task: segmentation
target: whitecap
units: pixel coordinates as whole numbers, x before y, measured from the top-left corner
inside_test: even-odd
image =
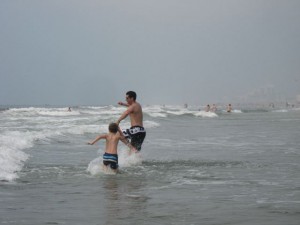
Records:
[[[18,178],[17,172],[19,172],[23,167],[24,163],[30,156],[22,151],[27,148],[32,147],[33,143],[34,137],[27,133],[15,131],[16,132],[8,132],[1,134],[0,139],[1,144],[0,149],[0,180],[12,181]]]
[[[275,110],[271,111],[274,112],[285,113],[289,111],[285,109],[284,109],[278,109],[280,110]]]
[[[104,125],[78,125],[71,127],[68,128],[64,130],[62,129],[60,130],[64,133],[71,134],[75,134],[79,135],[87,133],[107,133],[108,131],[108,125],[106,124]]]
[[[166,111],[168,114],[180,116],[180,115],[191,114],[191,111],[190,111],[186,109],[180,109],[182,110],[174,111]]]
[[[199,111],[200,112],[195,112],[194,115],[198,117],[203,117],[214,118],[219,116],[217,114],[213,112]]]
[[[160,126],[161,125],[157,122],[147,120],[145,121],[144,122],[144,126],[146,129],[149,128],[156,128]]]
[[[148,112],[147,114],[152,117],[156,118],[160,117],[163,118],[167,117],[167,114],[166,113],[154,112]]]

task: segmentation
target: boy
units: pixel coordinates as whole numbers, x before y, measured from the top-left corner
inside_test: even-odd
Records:
[[[109,166],[115,172],[117,172],[118,166],[118,157],[117,148],[119,140],[120,140],[129,147],[130,147],[131,150],[136,152],[136,149],[129,143],[120,130],[118,125],[116,123],[113,123],[109,124],[109,133],[97,136],[93,141],[87,143],[92,146],[94,144],[101,139],[105,139],[106,141],[106,145],[105,152],[103,156],[103,163],[106,167]]]

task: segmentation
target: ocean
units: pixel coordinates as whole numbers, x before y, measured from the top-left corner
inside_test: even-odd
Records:
[[[231,114],[221,110],[214,113],[200,111],[195,107],[149,105],[143,106],[144,116],[144,124],[147,134],[140,154],[128,155],[128,149],[123,143],[119,143],[119,156],[120,174],[104,173],[101,167],[105,143],[101,140],[92,147],[86,144],[98,134],[107,132],[108,124],[117,120],[125,108],[116,106],[76,107],[69,113],[66,107],[37,107],[11,108],[0,111],[0,224],[34,225],[51,224],[131,225],[136,224],[155,225],[159,224],[178,225],[231,225],[235,224],[250,225],[300,225],[300,109],[236,109]],[[128,128],[130,124],[128,118],[120,124],[121,128]]]

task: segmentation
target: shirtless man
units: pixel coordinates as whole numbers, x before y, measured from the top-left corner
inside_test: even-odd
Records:
[[[215,104],[214,103],[210,110],[212,112],[216,112],[217,108]]]
[[[128,107],[126,111],[122,114],[116,123],[119,125],[119,123],[129,115],[131,123],[131,127],[128,129],[122,131],[124,135],[126,138],[131,140],[131,145],[135,147],[139,152],[141,149],[142,144],[146,135],[146,132],[143,126],[143,114],[141,105],[137,102],[136,101],[136,93],[133,91],[128,91],[126,94],[126,99],[127,103],[120,102],[117,104]]]
[[[205,109],[205,112],[209,112],[210,110],[210,105],[208,104]]]
[[[229,113],[232,112],[232,108],[231,104],[228,104],[227,109],[228,114]]]

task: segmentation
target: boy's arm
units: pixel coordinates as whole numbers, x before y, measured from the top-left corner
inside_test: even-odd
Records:
[[[129,147],[131,151],[137,152],[137,149],[133,146],[131,144],[124,136],[120,136],[120,140],[126,145]]]
[[[101,139],[106,139],[107,135],[105,134],[101,135],[100,135],[96,137],[93,141],[88,142],[89,145],[93,145],[94,144]]]
[[[132,150],[132,151],[137,152],[136,148],[132,146],[130,142],[127,140],[123,134],[123,133],[120,128],[121,127],[118,128],[120,135],[120,140]]]

